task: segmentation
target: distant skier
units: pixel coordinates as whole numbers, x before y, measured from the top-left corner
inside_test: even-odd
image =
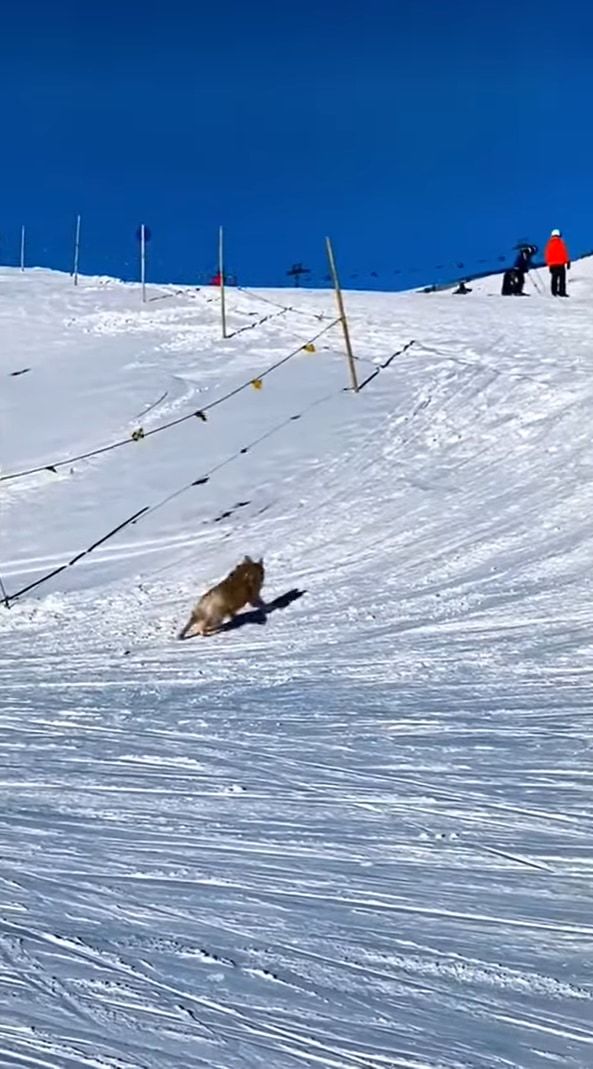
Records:
[[[520,282],[518,274],[514,267],[506,270],[503,275],[502,286],[501,291],[502,295],[517,295]]]
[[[466,281],[461,280],[459,284],[457,289],[453,291],[454,296],[459,294],[464,295],[471,293],[472,291],[471,287],[467,287]]]
[[[566,290],[566,271],[571,265],[569,252],[559,229],[553,229],[545,250],[545,260],[551,274],[551,290],[552,296],[568,297]]]
[[[532,266],[532,260],[538,250],[537,246],[533,245],[520,245],[514,266],[517,278],[517,282],[516,295],[523,295],[525,280],[525,276],[529,271]]]
[[[536,245],[525,245],[518,246],[518,253],[513,267],[504,272],[502,287],[502,295],[524,295],[525,276],[532,266],[532,262],[533,256],[538,252]]]

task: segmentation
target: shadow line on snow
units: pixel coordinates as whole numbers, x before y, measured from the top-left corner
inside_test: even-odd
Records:
[[[266,604],[263,608],[240,614],[223,624],[219,630],[221,632],[226,632],[236,630],[246,625],[253,624],[266,625],[267,619],[273,612],[287,608],[295,601],[301,598],[307,592],[297,588],[293,588]]]
[[[268,603],[262,608],[242,613],[225,623],[217,630],[216,634],[233,631],[248,625],[265,625],[269,616],[274,612],[287,608],[294,602],[300,599],[307,591],[296,588],[292,588]],[[191,636],[195,638],[200,636]]]

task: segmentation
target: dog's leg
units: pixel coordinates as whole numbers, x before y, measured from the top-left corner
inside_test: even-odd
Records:
[[[208,617],[204,624],[201,634],[205,636],[215,635],[221,628],[224,622],[227,617],[233,618],[232,614],[226,613],[222,617],[218,613]]]
[[[222,627],[222,622],[218,623],[212,624],[210,626],[206,627],[200,632],[203,637],[208,637],[214,635],[220,631]]]
[[[178,639],[181,640],[185,639],[188,635],[195,621],[192,616],[190,619],[177,635]]]

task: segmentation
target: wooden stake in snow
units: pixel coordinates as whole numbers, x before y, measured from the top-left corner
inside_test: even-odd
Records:
[[[25,239],[26,229],[24,223],[21,228],[21,236],[20,259],[20,268],[24,273],[25,267]]]
[[[140,227],[139,235],[140,245],[140,276],[142,288],[142,302],[146,303],[146,228],[143,222]]]
[[[327,252],[331,274],[336,294],[336,298],[339,312],[339,316],[343,331],[352,389],[354,393],[358,393],[359,388],[354,357],[352,349],[348,324],[339,280],[336,266],[332,243],[329,237],[326,237],[326,244]]]
[[[226,317],[226,302],[225,285],[224,262],[224,235],[223,226],[219,227],[219,259],[218,266],[221,295],[221,314],[222,336],[224,340],[227,336]]]
[[[5,608],[10,609],[10,603],[6,588],[3,581],[0,575],[0,591],[2,596],[2,600]]]
[[[81,217],[79,213],[76,218],[75,236],[74,249],[73,274],[74,285],[77,286],[78,284],[79,260],[80,242]]]

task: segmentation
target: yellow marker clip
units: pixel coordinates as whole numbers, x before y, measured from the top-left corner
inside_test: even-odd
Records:
[[[312,353],[316,352],[316,348],[314,344],[312,343],[308,343],[303,346],[303,351],[305,351],[309,353]]]
[[[252,387],[257,390],[261,390],[263,387],[263,383],[261,379],[256,378],[251,381],[251,383]]]

